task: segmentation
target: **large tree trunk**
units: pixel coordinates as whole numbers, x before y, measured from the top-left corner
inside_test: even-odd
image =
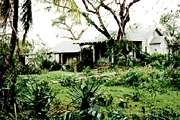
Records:
[[[14,0],[14,8],[13,23],[13,27],[12,32],[10,45],[9,58],[7,56],[7,62],[8,60],[9,67],[11,67],[13,63],[12,62],[14,61],[12,61],[16,45],[18,41],[17,37],[18,27],[18,12],[19,4],[19,0]],[[16,84],[16,72],[15,74],[15,78],[12,79],[11,94],[11,105],[15,105],[16,101],[15,98],[16,94],[15,90],[16,86],[15,88]],[[16,112],[15,115],[16,117]],[[16,109],[15,107],[14,109]]]
[[[4,86],[5,78],[6,80],[5,74],[9,71],[7,70],[12,70],[13,62],[13,58],[17,42],[18,41],[17,36],[18,20],[18,10],[19,0],[13,0],[13,16],[12,27],[11,25],[12,32],[11,37],[9,50],[6,52],[5,61],[3,66],[0,70],[0,88],[3,88],[7,86]],[[15,101],[15,90],[16,78],[13,78],[11,82],[12,82],[11,84],[10,95],[6,96],[11,98],[11,105],[14,105]],[[11,71],[10,74],[13,74]],[[3,96],[2,96],[0,97],[5,97]]]
[[[13,7],[14,5],[13,10],[13,20],[11,28],[12,28],[12,31],[10,43],[10,47],[6,54],[5,60],[5,64],[4,64],[2,69],[1,67],[0,76],[0,85],[3,84],[4,80],[4,75],[9,68],[12,64],[12,60],[14,53],[17,41],[17,36],[18,20],[18,8],[19,0],[13,0]]]
[[[18,24],[18,9],[19,5],[18,7],[19,3],[19,0],[14,0],[14,10],[13,15],[14,13],[13,18],[13,22],[12,31],[10,45],[9,53],[8,54],[10,55],[7,55],[6,60],[7,60],[7,64],[10,65],[12,64],[12,60],[14,53],[17,41],[17,34],[18,30],[17,32]]]

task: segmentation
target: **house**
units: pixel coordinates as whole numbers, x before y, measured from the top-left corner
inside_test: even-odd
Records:
[[[138,58],[140,55],[141,57],[141,52],[146,52],[150,54],[157,53],[163,54],[167,54],[168,52],[167,44],[161,32],[156,28],[152,26],[147,26],[147,28],[145,27],[141,27],[137,29],[129,31],[128,31],[126,35],[128,40],[134,44],[136,49],[132,49],[134,50],[130,53],[133,57]],[[82,49],[84,48],[88,48],[90,49],[89,53],[90,55],[89,59],[90,59],[95,63],[100,59],[103,57],[107,57],[106,53],[107,51],[107,40],[104,38],[100,38],[102,39],[96,39],[90,40],[86,39],[75,41],[74,44],[78,44],[80,46],[81,50],[80,56],[80,60],[82,60]],[[111,58],[111,62],[113,63],[113,58],[112,54],[107,58]]]
[[[96,61],[98,60],[105,56],[107,50],[107,46],[106,41],[108,40],[104,39],[95,39],[89,40],[91,39],[87,40],[89,39],[85,39],[83,40],[79,40],[74,42],[74,44],[78,44],[79,45],[81,49],[81,50],[81,54],[83,50],[84,48],[88,49],[87,48],[91,51],[89,51],[91,61],[94,63],[98,62]],[[84,59],[81,57],[83,57],[82,54],[80,56],[80,60]]]
[[[151,26],[146,26],[148,27],[141,27],[135,30],[130,30],[132,31],[127,32],[127,36],[128,40],[133,42],[135,44],[141,48],[142,52],[146,52],[150,54],[158,53],[161,54],[168,54],[168,49],[166,41],[164,37],[160,31],[156,28]],[[136,55],[135,56],[136,58]]]
[[[107,40],[104,38],[100,38],[102,39],[95,39],[89,40],[91,39],[86,39],[74,41],[63,41],[55,46],[53,49],[52,47],[51,54],[55,56],[54,57],[57,62],[61,64],[71,64],[74,58],[75,59],[78,61],[82,61],[84,58],[83,54],[82,56],[83,50],[85,48],[90,51],[86,52],[90,55],[88,55],[88,60],[92,61],[92,63],[96,63],[97,61],[103,57],[107,57],[106,53],[107,51]],[[144,52],[151,54],[155,53],[166,54],[168,53],[167,44],[163,36],[160,31],[156,28],[154,27],[148,27],[146,28],[142,27],[139,29],[140,28],[130,31],[128,31],[126,35],[129,41],[134,43],[134,44],[136,47],[136,51],[132,51],[131,54],[132,52],[133,57],[138,57],[141,53],[141,51]],[[110,54],[109,58],[113,57]]]
[[[51,52],[50,52],[56,62],[60,64],[71,64],[75,59],[76,61],[80,59],[80,56],[79,58],[81,50],[79,45],[77,44],[73,44],[73,41],[69,41],[71,40],[67,41],[63,41],[61,42],[51,49]]]
[[[156,53],[164,54],[168,54],[168,51],[167,44],[164,37],[161,32],[157,29],[156,28],[153,32],[153,36],[149,39],[149,47],[148,45],[147,49],[148,47],[147,52],[151,54]]]

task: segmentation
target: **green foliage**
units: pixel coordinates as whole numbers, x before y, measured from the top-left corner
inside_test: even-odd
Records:
[[[150,110],[152,111],[150,113],[146,115],[145,119],[148,120],[153,120],[151,119],[156,120],[165,120],[163,119],[168,120],[179,120],[180,118],[180,114],[175,111],[171,108],[155,108]]]
[[[75,103],[80,110],[84,110],[90,108],[90,106],[92,106],[94,104],[92,100],[92,98],[94,98],[97,91],[99,87],[99,86],[98,82],[92,79],[84,81],[81,81],[78,85],[77,83],[71,86],[73,87],[71,88],[69,93],[72,98],[73,103]]]
[[[43,69],[45,69],[49,68],[49,69],[54,65],[50,65],[53,63],[49,60],[51,60],[51,56],[47,55],[47,50],[45,49],[41,49],[34,54],[29,54],[28,57],[28,63],[26,65],[22,66],[20,64],[20,68],[21,68],[19,72],[21,73],[19,74],[40,74]]]
[[[140,73],[132,71],[128,72],[125,76],[123,82],[124,80],[124,84],[131,86],[136,86],[137,87],[141,82],[139,79],[139,77],[142,75]]]
[[[125,116],[124,111],[124,110],[120,108],[116,110],[109,110],[108,112],[108,116],[109,120],[125,120],[129,119]]]
[[[96,96],[95,100],[96,99],[98,105],[101,106],[107,106],[111,105],[113,101],[113,97],[109,94],[101,93],[103,94],[98,94],[100,95]]]
[[[0,41],[0,69],[2,69],[4,64],[6,64],[4,62],[6,61],[4,60],[5,58],[6,53],[9,48],[9,44],[8,43],[10,39],[11,38],[7,35],[3,35],[0,39],[1,43]]]
[[[29,119],[38,119],[42,120],[44,119],[48,119],[48,117],[47,113],[49,112],[51,103],[54,97],[54,96],[48,84],[48,82],[42,82],[38,83],[32,80],[26,79],[28,80],[22,80],[21,82],[17,83],[17,90],[18,96],[17,94],[19,109],[19,117],[22,119],[28,118]]]
[[[133,47],[135,47],[133,43],[128,41],[127,38],[125,38],[119,42],[108,43],[111,44],[108,51],[107,52],[108,54],[112,54],[112,50],[113,52],[116,64],[122,65],[129,66],[129,60],[127,60],[131,58],[127,55],[133,50]]]
[[[103,57],[101,58],[97,61],[98,66],[99,65],[109,65],[109,63],[110,63],[108,58]]]
[[[175,69],[171,66],[167,68],[164,75],[167,79],[168,80],[169,80],[171,86],[172,86],[179,90],[180,88],[180,70]]]
[[[168,47],[171,51],[171,54],[173,54],[177,56],[178,56],[179,52],[180,44],[180,40],[179,42],[180,35],[179,30],[180,26],[178,25],[178,21],[180,17],[179,14],[179,10],[174,11],[176,12],[171,11],[167,13],[162,15],[160,19],[160,24],[164,34],[166,42],[167,42]]]
[[[48,118],[52,114],[52,119],[59,119],[82,120],[87,119],[91,120],[102,119],[117,119],[121,118],[132,119],[140,119],[151,118],[150,116],[156,115],[160,113],[160,108],[170,111],[172,110],[173,112],[168,113],[170,119],[176,118],[176,116],[171,116],[174,114],[179,115],[179,91],[172,91],[178,89],[170,89],[175,87],[170,82],[171,76],[168,72],[173,71],[169,67],[168,71],[161,69],[157,69],[150,66],[145,67],[123,68],[110,69],[103,71],[98,70],[86,69],[83,74],[81,73],[74,73],[70,72],[58,71],[51,72],[47,74],[35,75],[29,75],[35,78],[35,81],[43,81],[48,81],[53,91],[57,93],[56,102],[52,102],[52,110],[48,114]],[[100,89],[98,89],[93,95],[93,90],[89,90],[93,85],[96,86],[97,82],[102,84]],[[133,78],[137,80],[131,79],[132,83],[131,85],[123,81],[130,78]],[[23,85],[23,89],[19,89],[23,93],[27,93],[24,88],[30,88]],[[119,84],[109,84],[109,86],[103,86],[110,81]],[[29,114],[24,109],[24,115],[28,116]],[[175,72],[175,77],[172,72],[172,77],[177,78],[176,74],[179,72]],[[21,96],[21,100],[27,99],[27,96],[25,99]],[[161,116],[167,116],[164,112]],[[87,107],[81,107],[83,101],[83,105]],[[71,97],[74,100],[71,103]],[[167,106],[171,106],[171,108],[166,108]],[[71,89],[69,93],[69,88]],[[89,103],[85,105],[84,103]],[[30,81],[33,83],[34,81]]]
[[[103,120],[104,118],[104,114],[100,113],[99,110],[99,109],[97,105],[96,107],[85,110],[78,112],[72,112],[74,113],[70,112],[66,112],[64,115],[64,118],[62,119],[67,120],[85,120],[83,119],[92,120]]]
[[[64,5],[67,9],[68,12],[66,13],[70,15],[77,20],[80,20],[80,10],[75,1],[73,0],[67,0],[69,1],[65,0],[53,0],[53,4],[58,7],[62,5]]]

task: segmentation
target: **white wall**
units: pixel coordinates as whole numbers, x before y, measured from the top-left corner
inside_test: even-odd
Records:
[[[148,48],[147,51],[149,54],[157,53],[162,54],[168,54],[167,44],[163,36],[159,36],[155,31],[153,33],[153,37],[149,39],[147,43],[148,43],[147,48]],[[161,44],[156,44],[158,43],[159,43]],[[155,44],[153,44],[154,42]]]

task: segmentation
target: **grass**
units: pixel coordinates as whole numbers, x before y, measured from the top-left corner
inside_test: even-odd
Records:
[[[142,107],[145,107],[147,112],[148,111],[153,107],[162,108],[169,107],[173,108],[176,112],[180,113],[180,92],[178,91],[173,91],[172,89],[166,88],[166,92],[150,91],[143,89],[137,88],[130,86],[125,86],[121,85],[115,86],[106,86],[102,85],[100,88],[99,93],[107,94],[111,94],[113,98],[113,106],[118,106],[120,99],[125,99],[128,101],[128,105],[126,109],[126,113],[129,114],[138,114],[142,115]],[[27,75],[29,76],[23,75],[19,77],[23,79],[28,79],[29,77],[36,80],[37,81],[42,81],[40,80],[48,81],[50,86],[52,90],[56,95],[55,102],[60,101],[61,105],[68,106],[71,101],[70,97],[68,93],[69,86],[62,86],[61,81],[63,80],[77,78],[82,79],[86,76],[82,73],[65,72],[61,71],[56,71],[52,72],[46,73],[39,75]],[[107,80],[112,77],[118,76],[120,77],[122,76],[130,70],[134,70],[135,69],[139,71],[143,71],[147,73],[144,77],[149,77],[146,75],[153,73],[153,74],[158,72],[159,71],[154,69],[150,71],[150,68],[146,67],[138,67],[140,68],[129,69],[109,70],[103,71],[99,71],[95,70],[91,71],[97,77],[102,76],[106,78],[107,76]],[[134,101],[131,98],[136,91],[140,94],[139,99],[139,101]]]

